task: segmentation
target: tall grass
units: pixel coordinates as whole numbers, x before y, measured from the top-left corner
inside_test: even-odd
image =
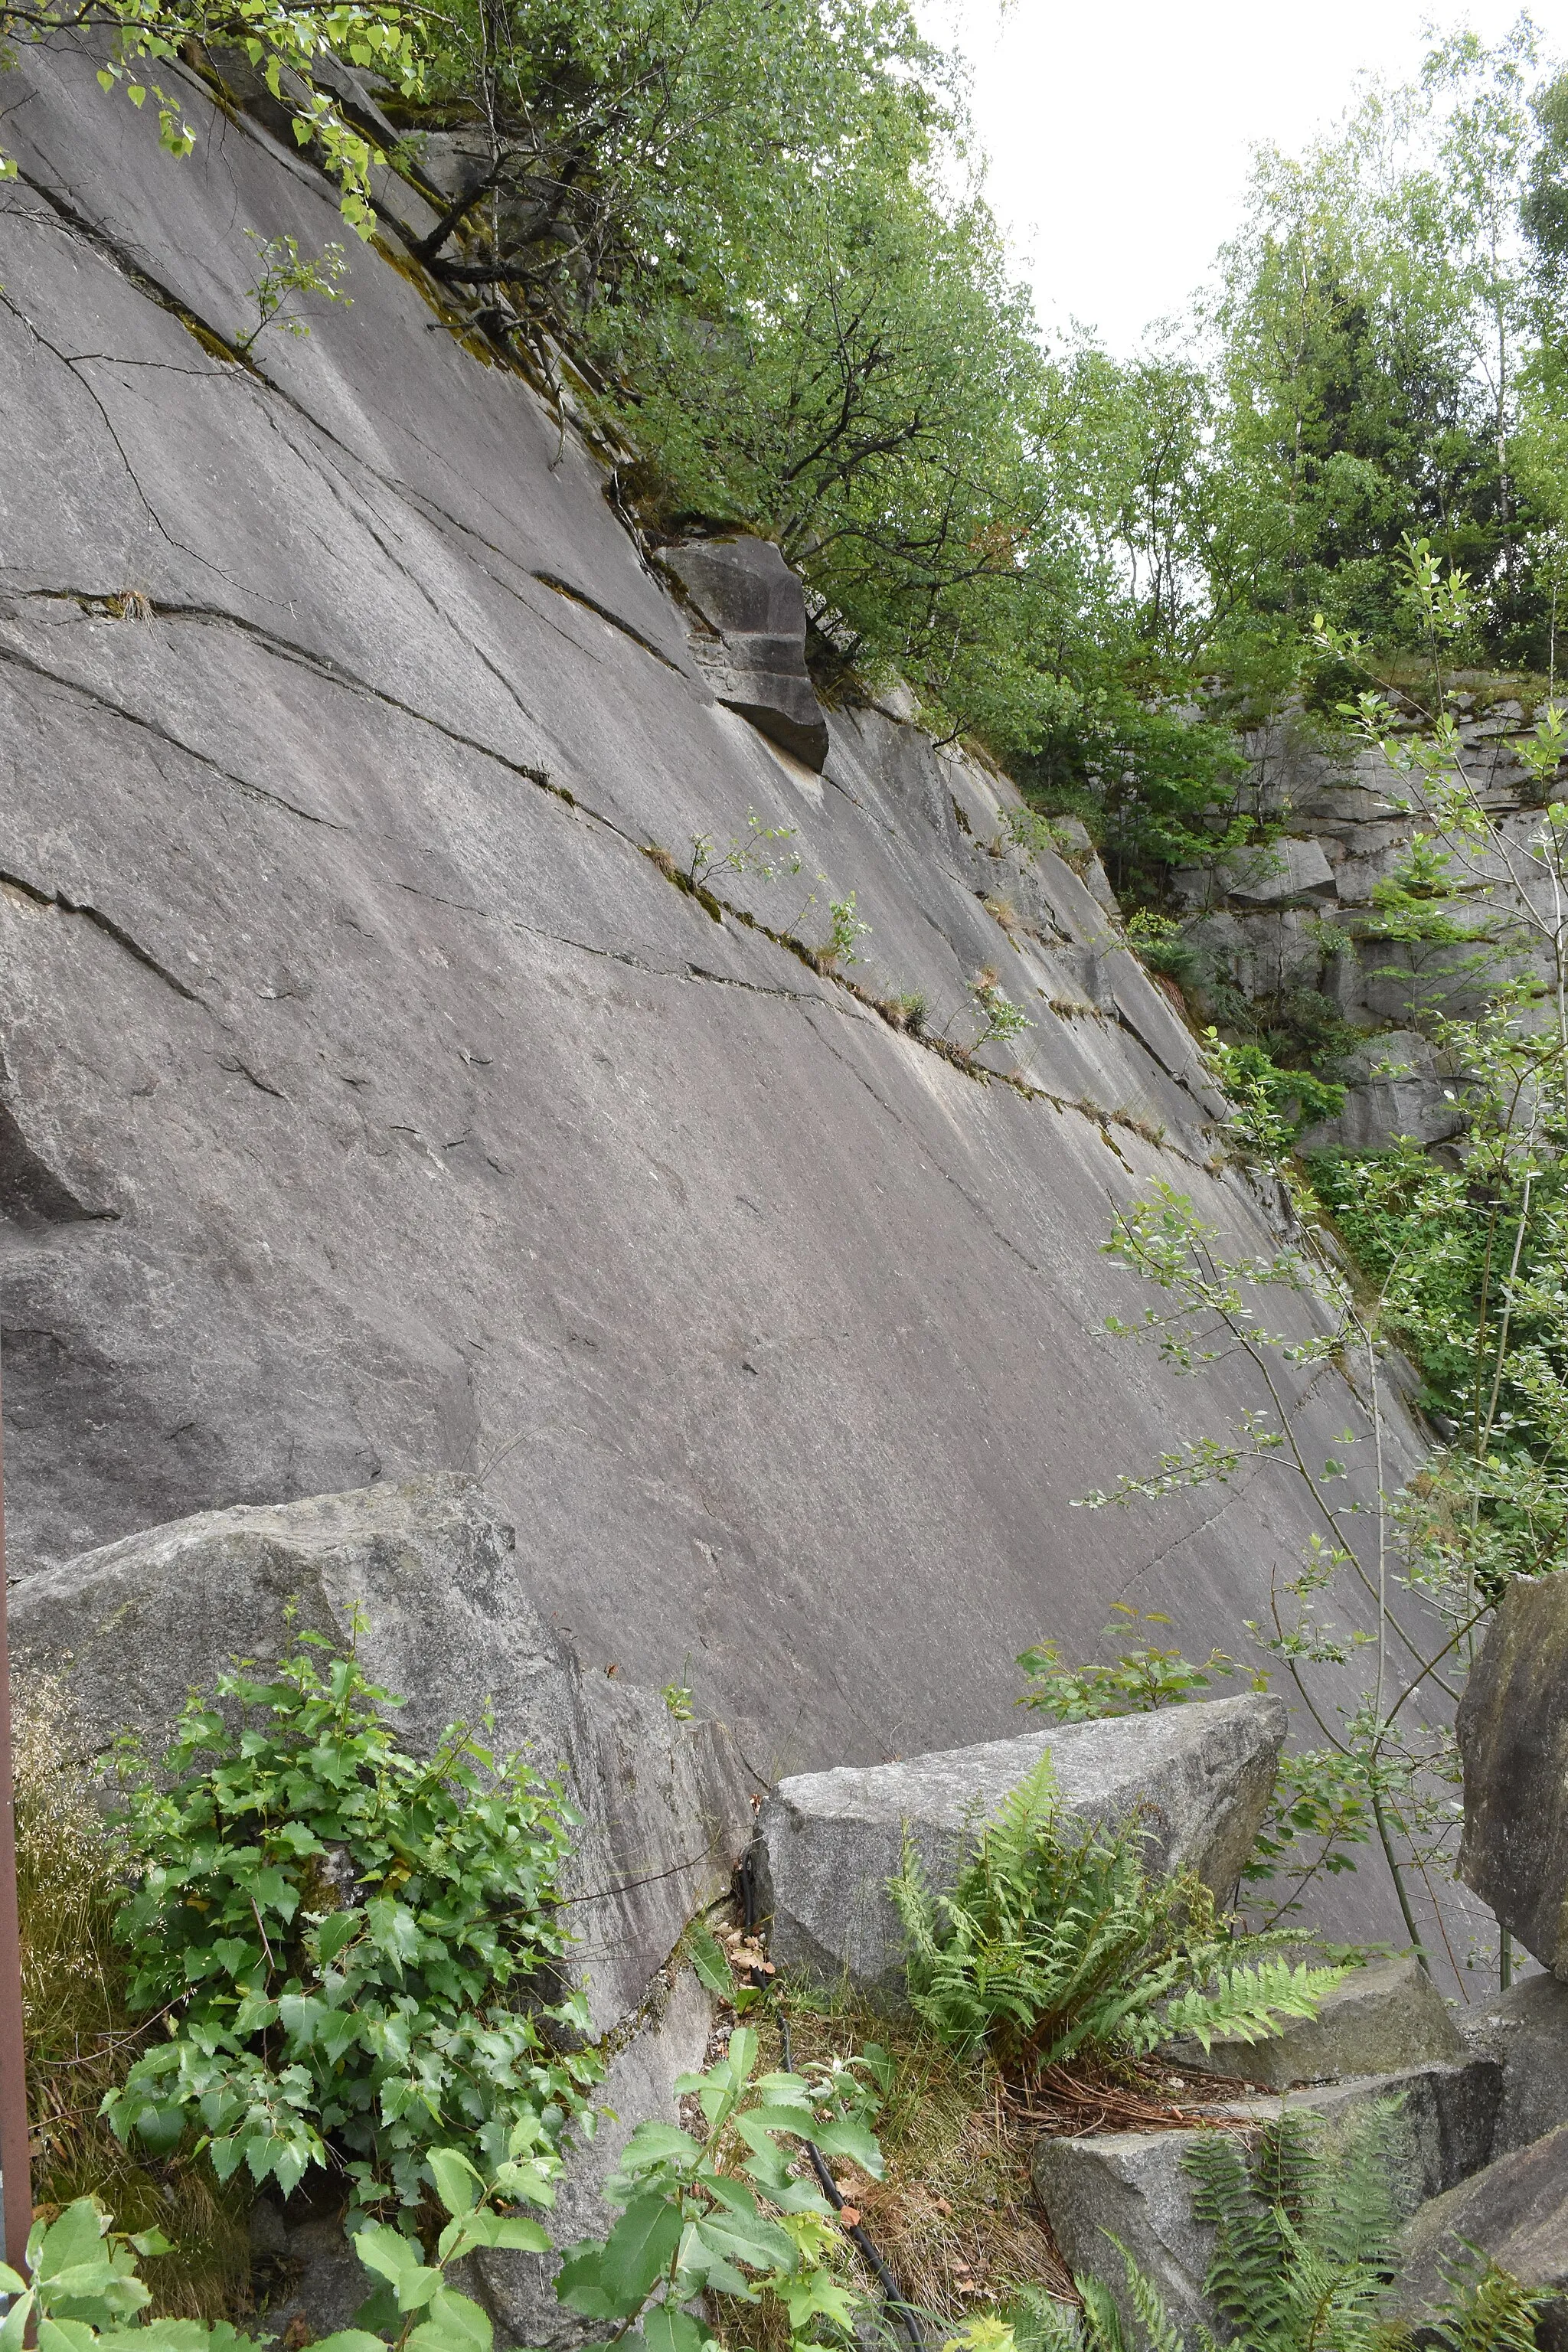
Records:
[[[97,2114],[104,2095],[121,2083],[157,2021],[131,2020],[124,2002],[124,1965],[111,1929],[124,1895],[129,1859],[106,1824],[85,1770],[75,1761],[67,1696],[54,1678],[27,1672],[17,1675],[13,1696],[18,1892],[35,2209],[58,2209],[84,2193],[97,2195],[128,2231],[159,2229],[174,2251],[142,2265],[156,2314],[209,2320],[240,2315],[247,2300],[248,2251],[243,2209],[236,2195],[220,2188],[205,2159],[184,2154],[155,2161],[124,2147]]]

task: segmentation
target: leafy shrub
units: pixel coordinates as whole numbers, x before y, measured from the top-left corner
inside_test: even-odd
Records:
[[[499,2210],[503,2204],[552,2202],[557,2159],[531,2153],[533,2133],[525,2124],[489,2184],[459,2151],[438,2148],[430,2159],[437,2197],[449,2219],[437,2240],[434,2263],[423,2262],[419,2246],[396,2229],[367,2221],[353,2241],[357,2256],[378,2283],[352,2328],[318,2340],[321,2352],[490,2352],[492,2326],[482,2307],[446,2285],[446,2268],[479,2248],[504,2247],[538,2252],[549,2250],[545,2231],[531,2217]],[[167,2250],[156,2232],[128,2237],[110,2229],[110,2217],[94,2198],[83,2198],[53,2222],[39,2221],[29,2234],[26,2254],[29,2281],[0,2263],[0,2291],[14,2298],[0,2332],[6,2352],[17,2352],[35,2329],[40,2352],[235,2352],[253,2343],[229,2325],[147,2318],[149,2290],[137,2275],[135,2257]]]
[[[1179,1652],[1145,1643],[1122,1649],[1111,1662],[1065,1668],[1057,1644],[1048,1639],[1019,1654],[1016,1662],[1030,1678],[1029,1686],[1016,1704],[1065,1723],[1152,1711],[1164,1705],[1182,1703],[1196,1691],[1209,1689],[1214,1677],[1228,1678],[1243,1669],[1216,1648],[1202,1664],[1194,1664]],[[1130,1604],[1114,1602],[1111,1608],[1122,1622],[1106,1627],[1104,1640],[1125,1636],[1132,1625],[1167,1625],[1172,1622],[1160,1612],[1140,1612]]]
[[[816,2082],[793,2072],[773,2072],[752,2083],[758,2045],[754,2031],[737,2026],[725,2056],[706,2072],[679,2078],[676,2092],[697,2098],[708,2128],[702,2140],[656,2118],[639,2123],[602,2195],[620,2214],[605,2241],[582,2241],[565,2257],[556,2286],[562,2303],[612,2329],[612,2339],[643,2352],[704,2352],[709,2331],[682,2307],[699,2294],[718,2294],[749,2303],[773,2297],[785,2308],[792,2340],[808,2338],[819,2325],[847,2335],[866,2300],[836,2279],[829,2260],[841,2240],[832,2209],[810,2179],[795,2177],[795,2151],[778,2143],[807,2140],[879,2179],[883,2159],[865,2116],[877,2104],[870,2088],[847,2068],[819,2069]],[[751,2152],[741,2162],[753,2187],[722,2168],[727,2143],[735,2137]]]
[[[1127,917],[1126,930],[1129,942],[1146,968],[1184,983],[1195,982],[1202,969],[1202,959],[1196,947],[1184,936],[1178,919],[1145,908],[1137,908]]]
[[[289,2194],[312,2166],[342,2171],[358,2208],[420,2204],[441,2145],[458,2140],[498,2162],[521,2129],[542,2150],[553,2147],[598,2069],[591,2054],[565,2055],[547,2037],[584,2026],[580,1998],[562,1996],[557,1967],[567,1944],[555,1894],[570,1818],[555,1787],[543,1788],[519,1757],[499,1767],[461,1725],[448,1728],[428,1763],[404,1754],[379,1710],[401,1703],[369,1683],[352,1655],[311,1656],[330,1645],[305,1634],[266,1683],[237,1671],[220,1677],[216,1694],[236,1717],[192,1700],[165,1760],[172,1785],[134,1787],[124,1824],[143,1872],[116,1929],[131,1953],[130,2009],[167,2014],[168,2036],[137,2061],[104,2108],[121,2136],[167,2151],[198,2130],[221,2180],[241,2166]]]
[[[908,1982],[911,2006],[943,2041],[965,2053],[990,2044],[1000,2061],[1032,2071],[1077,2057],[1126,2061],[1144,2055],[1173,2033],[1192,2033],[1207,2048],[1216,2034],[1253,2042],[1278,2032],[1281,2019],[1315,2016],[1321,1997],[1345,1972],[1271,1958],[1263,1939],[1233,1940],[1217,1922],[1212,1894],[1192,1872],[1151,1879],[1142,1865],[1142,1827],[1136,1818],[1110,1839],[1066,1822],[1047,1753],[985,1828],[951,1895],[933,1895],[910,1841],[892,1888],[909,1938]]]
[[[1264,1150],[1281,1150],[1310,1125],[1336,1117],[1344,1108],[1347,1089],[1343,1084],[1323,1080],[1304,1070],[1282,1068],[1264,1047],[1251,1043],[1226,1045],[1212,1028],[1207,1034],[1208,1047],[1220,1084],[1239,1108],[1238,1126]]]

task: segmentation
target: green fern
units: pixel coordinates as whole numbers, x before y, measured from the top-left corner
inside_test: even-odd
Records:
[[[1311,1969],[1268,1956],[1284,1937],[1237,1940],[1223,1931],[1209,1890],[1191,1873],[1151,1878],[1142,1866],[1142,1825],[1136,1818],[1113,1837],[1092,1834],[1065,1819],[1048,1753],[1005,1802],[949,1895],[934,1895],[907,1836],[901,1872],[890,1884],[908,1937],[908,1990],[913,2010],[943,2041],[966,2054],[989,2044],[1003,2062],[1033,2068],[1083,2055],[1142,2057],[1174,2032],[1192,2033],[1207,2048],[1217,2036],[1252,2042],[1279,2032],[1283,2020],[1312,2016],[1343,1969]]]
[[[1400,2228],[1409,2201],[1397,2127],[1398,2101],[1372,2105],[1326,2149],[1321,2118],[1289,2109],[1265,2126],[1249,2158],[1237,2138],[1215,2131],[1199,2139],[1184,2161],[1194,2182],[1193,2217],[1215,2233],[1203,2290],[1220,2327],[1194,2329],[1190,2352],[1398,2352],[1413,2344],[1412,2328],[1389,2312]],[[1131,2328],[1103,2280],[1079,2278],[1079,2311],[1036,2291],[1018,2298],[1008,2315],[1016,2352],[1128,2352],[1133,2335],[1148,2352],[1189,2352],[1154,2284],[1114,2238],[1125,2268],[1127,2298],[1136,2327]],[[1533,2352],[1535,2315],[1548,2298],[1529,2292],[1473,2248],[1445,2273],[1448,2292],[1429,2330],[1445,2352]]]
[[[1525,2289],[1512,2275],[1500,2268],[1482,2250],[1466,2242],[1460,2256],[1443,2266],[1447,2292],[1433,2333],[1443,2352],[1536,2352],[1536,2318],[1552,2300],[1550,2294]]]

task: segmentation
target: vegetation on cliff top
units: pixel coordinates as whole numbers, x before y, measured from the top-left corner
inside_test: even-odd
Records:
[[[1371,92],[1341,130],[1295,159],[1260,151],[1244,218],[1205,295],[1123,362],[1082,333],[1045,338],[984,202],[958,60],[923,37],[908,0],[465,0],[437,12],[412,0],[280,6],[276,0],[0,0],[0,58],[65,26],[86,27],[132,103],[153,100],[172,150],[193,143],[175,64],[263,76],[341,187],[351,223],[370,233],[371,131],[337,91],[334,58],[367,72],[403,135],[403,161],[458,191],[418,258],[452,288],[493,298],[492,331],[551,330],[582,357],[604,415],[639,452],[626,489],[653,530],[739,522],[775,536],[815,591],[821,677],[900,668],[938,729],[974,732],[1049,804],[1087,814],[1122,886],[1142,887],[1204,847],[1240,772],[1233,722],[1300,689],[1331,704],[1345,680],[1313,636],[1314,615],[1360,630],[1387,667],[1418,647],[1400,549],[1419,537],[1473,583],[1472,625],[1456,656],[1555,675],[1557,612],[1568,558],[1568,354],[1558,297],[1568,259],[1568,88],[1526,17],[1493,47],[1460,34],[1434,46],[1409,89]]]

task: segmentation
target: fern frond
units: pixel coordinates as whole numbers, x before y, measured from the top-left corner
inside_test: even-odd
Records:
[[[1537,2316],[1552,2299],[1549,2292],[1529,2290],[1471,2242],[1461,2241],[1462,2252],[1442,2265],[1447,2294],[1434,2315],[1436,2340],[1445,2352],[1535,2352]]]
[[[1183,2340],[1153,2281],[1141,2269],[1124,2243],[1111,2232],[1106,2233],[1123,2260],[1130,2300],[1151,2352],[1186,2352]]]
[[[1286,2315],[1287,2302],[1282,2284],[1284,2253],[1278,2210],[1257,2198],[1256,2183],[1236,2138],[1216,2131],[1199,2139],[1184,2158],[1184,2168],[1195,2183],[1193,2205],[1194,2221],[1215,2231],[1214,2246],[1204,2291],[1221,2319],[1239,2333],[1266,2343],[1274,2341]]]
[[[1075,2284],[1083,2304],[1083,2331],[1089,2352],[1131,2352],[1124,2336],[1120,2313],[1110,2292],[1100,2280],[1075,2275]]]
[[[1079,2312],[1040,2288],[1027,2287],[1019,2289],[1005,2314],[1013,2329],[1018,2352],[1092,2352],[1092,2347],[1087,2346]]]
[[[1280,2020],[1315,2018],[1326,1994],[1343,1979],[1348,1971],[1342,1967],[1313,1969],[1279,1960],[1240,1967],[1218,1973],[1206,1987],[1194,1988],[1172,1999],[1162,2018],[1142,2028],[1137,2046],[1141,2053],[1173,2033],[1190,2033],[1208,2051],[1215,2038],[1254,2043],[1279,2033]]]

